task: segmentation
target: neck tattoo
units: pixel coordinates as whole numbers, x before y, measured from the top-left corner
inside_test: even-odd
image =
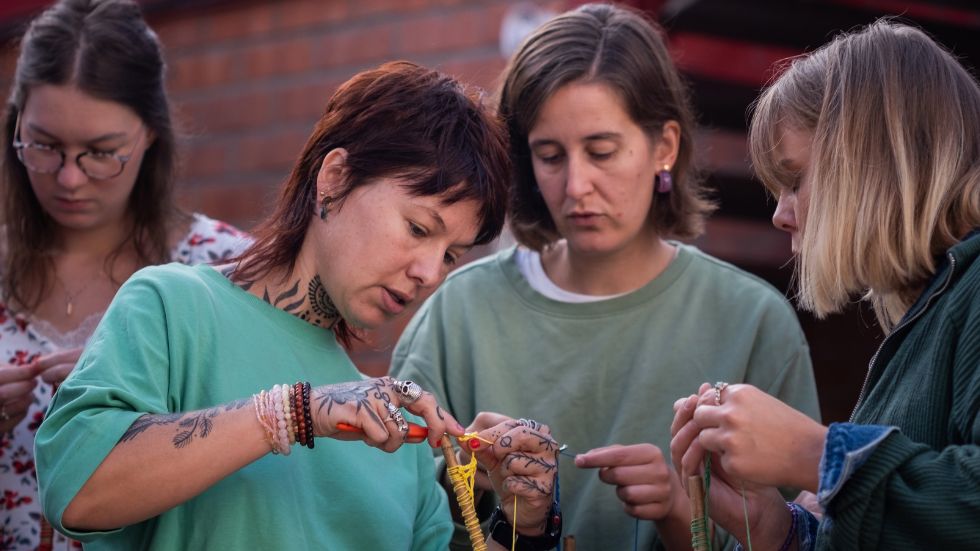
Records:
[[[340,315],[336,306],[328,294],[320,279],[319,275],[315,275],[308,285],[307,297],[309,301],[309,308],[300,313],[300,318],[316,325],[331,328],[340,320]]]
[[[296,280],[284,290],[272,297],[268,285],[262,290],[261,297],[265,302],[290,314],[294,315],[307,322],[324,328],[332,330],[341,319],[339,311],[334,303],[327,293],[319,276],[317,274],[307,285],[307,293],[305,297],[300,293],[301,280]],[[226,268],[222,272],[246,292],[250,292],[256,281],[234,281],[233,270]]]

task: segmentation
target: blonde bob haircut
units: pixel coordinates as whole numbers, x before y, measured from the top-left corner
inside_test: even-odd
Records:
[[[880,20],[866,28],[840,36],[808,56],[795,59],[756,102],[750,128],[750,154],[755,171],[774,196],[791,185],[791,178],[806,178],[811,193],[804,220],[799,220],[801,235],[796,270],[799,304],[820,317],[840,310],[856,293],[871,301],[882,328],[889,332],[907,311],[936,270],[937,259],[980,221],[980,88],[975,80],[950,54],[920,30],[888,20]],[[789,174],[776,157],[777,143],[786,129],[812,135],[808,170],[802,175]]]

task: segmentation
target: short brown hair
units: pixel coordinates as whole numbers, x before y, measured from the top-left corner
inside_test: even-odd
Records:
[[[345,188],[329,199],[334,204],[340,203],[355,189],[380,178],[399,177],[411,193],[420,196],[440,196],[446,205],[468,199],[479,203],[479,228],[475,244],[487,244],[499,235],[505,219],[507,185],[510,169],[504,126],[482,103],[482,92],[466,87],[447,75],[407,62],[388,62],[376,69],[359,73],[345,83],[333,94],[288,179],[283,185],[274,212],[252,232],[256,242],[241,256],[244,260],[234,274],[236,279],[253,281],[275,270],[284,269],[287,276],[292,272],[317,203],[316,179],[323,160],[332,149],[343,148],[347,151]],[[342,321],[335,330],[342,342],[349,343],[350,328]]]
[[[499,110],[508,127],[515,174],[511,186],[510,224],[517,240],[527,246],[539,250],[560,237],[536,184],[527,137],[544,103],[561,87],[574,82],[604,83],[618,94],[632,120],[650,136],[654,136],[667,121],[676,121],[681,129],[678,157],[672,169],[673,189],[669,195],[655,196],[649,217],[659,234],[693,238],[702,232],[704,219],[716,207],[707,199],[693,162],[693,138],[694,118],[686,88],[671,59],[657,25],[639,12],[628,8],[602,4],[587,4],[549,20],[528,37],[509,61],[500,93]]]

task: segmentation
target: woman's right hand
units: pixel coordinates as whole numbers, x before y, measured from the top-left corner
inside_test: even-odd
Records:
[[[316,387],[311,391],[310,406],[315,436],[335,438],[341,440],[359,440],[388,452],[393,452],[405,443],[407,425],[400,411],[400,407],[423,418],[428,429],[428,441],[433,448],[439,448],[441,436],[446,433],[456,436],[464,435],[464,428],[437,403],[433,395],[423,389],[421,396],[414,400],[400,392],[400,382],[388,376]],[[339,422],[358,428],[361,432],[350,432],[338,428]]]
[[[42,356],[36,359],[34,363],[43,381],[50,384],[59,385],[63,382],[75,367],[84,349],[82,346],[77,348],[64,350]]]
[[[710,518],[743,543],[747,544],[746,523],[748,523],[752,541],[761,549],[775,549],[780,547],[792,525],[792,517],[781,494],[776,488],[739,481],[726,471],[717,454],[712,454],[709,501]],[[707,453],[700,443],[700,428],[694,420],[694,414],[699,398],[698,394],[676,400],[674,406],[675,416],[671,426],[672,439],[670,445],[672,464],[677,471],[683,486],[688,489],[688,476],[703,476],[703,466]],[[701,393],[712,388],[706,384],[699,389]]]
[[[0,432],[9,432],[23,420],[33,399],[33,391],[37,384],[37,376],[40,370],[36,362],[23,365],[0,364]]]

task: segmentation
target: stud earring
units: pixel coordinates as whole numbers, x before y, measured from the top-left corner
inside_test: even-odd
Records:
[[[672,176],[670,172],[670,166],[665,164],[662,170],[656,175],[655,180],[656,192],[658,193],[665,194],[670,192],[672,188]]]

